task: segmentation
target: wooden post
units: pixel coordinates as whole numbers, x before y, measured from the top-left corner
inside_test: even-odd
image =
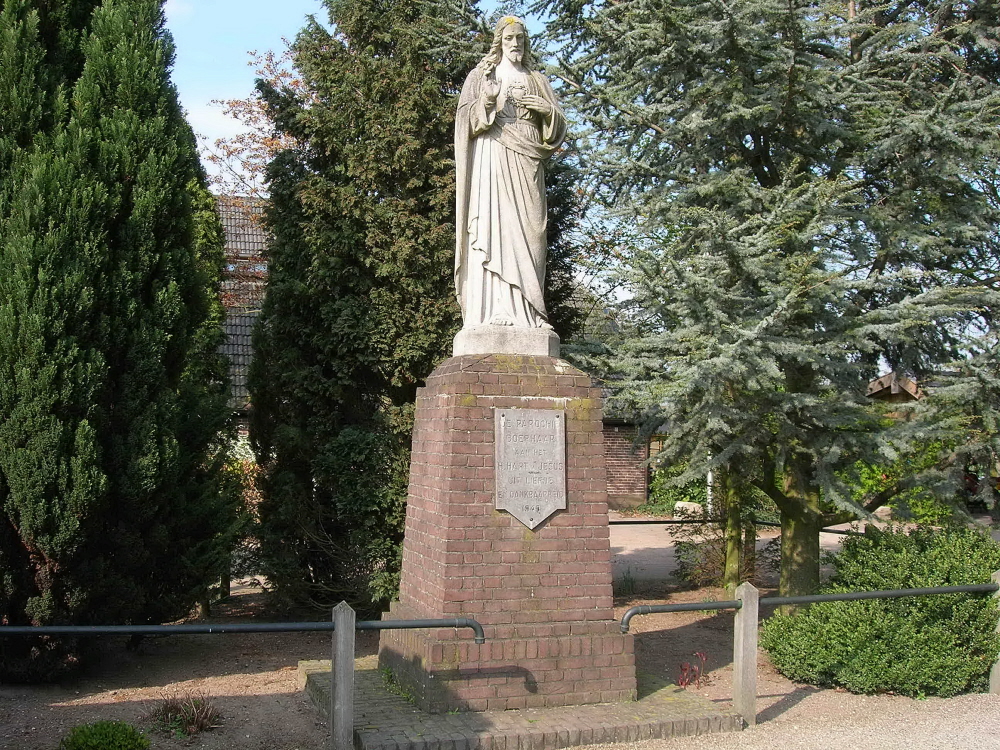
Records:
[[[758,628],[758,613],[759,591],[751,584],[745,581],[736,590],[736,598],[742,602],[742,606],[736,613],[734,633],[734,662],[733,707],[735,712],[741,716],[748,726],[754,726],[756,722],[757,656]]]
[[[334,626],[331,669],[330,739],[330,750],[353,750],[355,628],[356,617],[355,611],[343,600],[332,611]]]
[[[989,694],[1000,694],[1000,659],[992,667],[990,674],[989,689]],[[991,579],[994,583],[1000,584],[1000,571],[997,571],[992,574]],[[1000,602],[1000,590],[994,593],[994,598]],[[998,621],[997,628],[997,632],[1000,633],[1000,621]]]

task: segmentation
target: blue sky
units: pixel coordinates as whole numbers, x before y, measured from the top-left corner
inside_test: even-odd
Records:
[[[251,62],[251,52],[283,51],[286,39],[292,41],[310,15],[327,24],[328,14],[321,0],[165,0],[167,26],[174,38],[176,51],[173,80],[177,87],[182,105],[195,132],[210,144],[220,137],[231,137],[243,130],[239,122],[223,114],[223,108],[211,101],[245,98],[252,92],[256,75]],[[498,4],[497,0],[480,0],[479,7],[487,12]]]
[[[326,12],[320,0],[166,0],[167,25],[173,36],[177,48],[173,79],[179,90],[180,98],[195,132],[211,140],[236,134],[240,129],[239,123],[223,115],[223,109],[210,101],[246,97],[253,89],[255,75],[249,52],[279,51],[284,48],[283,38],[291,40],[304,25],[307,16],[313,14],[321,21],[326,21]]]

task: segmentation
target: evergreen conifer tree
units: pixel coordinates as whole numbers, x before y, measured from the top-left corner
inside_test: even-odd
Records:
[[[633,0],[583,3],[553,0],[553,31],[562,40],[564,86],[591,127],[593,173],[625,217],[637,218],[648,241],[630,269],[638,334],[628,350],[631,385],[623,397],[645,411],[649,427],[668,426],[665,460],[687,460],[683,482],[713,467],[728,477],[751,482],[773,499],[782,513],[782,591],[787,594],[808,593],[818,584],[819,528],[857,517],[885,502],[886,493],[856,501],[848,488],[856,461],[892,460],[899,454],[893,434],[918,431],[918,422],[892,422],[865,401],[865,384],[885,365],[923,379],[975,347],[974,336],[991,326],[998,252],[997,209],[985,188],[1000,156],[1000,98],[996,73],[997,5],[991,2],[858,2],[741,0],[721,6],[690,0]]]
[[[325,605],[344,599],[359,607],[386,600],[395,589],[407,478],[409,434],[417,385],[446,354],[461,317],[452,290],[454,193],[450,161],[453,121],[451,100],[470,64],[474,29],[460,24],[449,30],[419,2],[372,3],[367,0],[327,1],[333,33],[314,21],[301,32],[293,46],[293,64],[305,82],[304,92],[261,88],[278,129],[293,137],[298,147],[278,155],[269,167],[271,245],[268,289],[257,334],[250,386],[254,405],[252,438],[265,471],[265,499],[261,505],[261,544],[268,575],[288,598]]]
[[[377,2],[370,0],[327,0],[332,32],[313,21],[293,44],[292,61],[304,84],[299,91],[258,84],[279,132],[298,144],[275,157],[269,168],[271,246],[268,290],[256,336],[250,387],[254,406],[252,437],[265,473],[265,499],[261,506],[261,549],[270,579],[290,598],[324,606],[344,599],[361,608],[385,603],[397,586],[407,484],[413,408],[418,385],[449,352],[461,320],[454,289],[454,113],[461,84],[489,46],[479,15],[465,0]],[[556,255],[568,256],[572,249],[559,244],[560,233],[575,221],[570,171],[563,169],[553,184],[560,191],[549,238]],[[557,326],[572,326],[575,312],[561,304],[569,275],[564,262],[554,275],[548,302]]]
[[[222,330],[217,290],[222,258],[222,231],[197,161],[194,138],[181,113],[169,75],[173,54],[158,0],[32,3],[15,0],[0,4],[0,114],[0,408],[0,622],[15,624],[158,623],[183,615],[219,572],[235,510],[221,475],[226,396],[225,369],[216,352]],[[0,656],[0,670],[6,678],[48,676],[76,661],[73,643],[8,639]]]

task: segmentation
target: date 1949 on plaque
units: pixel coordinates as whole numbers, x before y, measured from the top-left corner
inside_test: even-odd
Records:
[[[530,409],[495,409],[495,450],[496,508],[506,511],[533,530],[556,511],[567,507],[566,490],[566,465],[565,411],[559,410]]]

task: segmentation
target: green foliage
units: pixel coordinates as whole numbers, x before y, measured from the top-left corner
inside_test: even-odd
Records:
[[[933,419],[888,420],[865,399],[865,386],[884,364],[923,380],[959,359],[985,350],[997,303],[1000,208],[995,189],[1000,147],[1000,114],[995,49],[1000,26],[997,4],[880,2],[862,6],[848,19],[843,2],[742,0],[718,6],[694,0],[548,1],[552,31],[559,43],[564,93],[589,128],[583,140],[593,193],[642,237],[622,274],[634,338],[616,353],[622,382],[619,404],[643,417],[649,431],[668,425],[663,458],[704,475],[711,467],[752,474],[786,517],[798,520],[787,541],[799,553],[817,546],[802,539],[825,524],[863,514],[851,491],[850,469],[859,461],[874,465],[894,462],[907,443],[941,430]],[[795,570],[782,568],[783,586],[806,590],[818,584],[818,556],[809,552]],[[949,369],[968,385],[972,378],[964,366]],[[954,430],[968,429],[955,414]]]
[[[895,495],[889,505],[892,511],[892,517],[897,520],[913,522],[918,524],[938,526],[956,522],[962,518],[967,518],[965,511],[959,504],[960,497],[954,493],[947,497],[940,497],[919,484],[902,491]]]
[[[130,724],[120,721],[100,721],[74,727],[60,743],[59,750],[146,750],[150,745],[150,740],[140,731]]]
[[[548,211],[547,222],[547,265],[543,292],[548,320],[564,342],[582,333],[588,311],[578,303],[578,278],[580,243],[584,241],[580,236],[580,224],[583,214],[583,207],[579,192],[580,172],[570,162],[566,153],[554,155],[546,164],[546,186]]]
[[[261,549],[267,576],[287,599],[327,607],[343,598],[362,611],[376,611],[395,591],[404,515],[412,409],[418,384],[446,354],[461,318],[452,288],[454,180],[450,160],[453,121],[452,100],[473,60],[474,29],[458,18],[444,20],[419,2],[375,4],[361,0],[331,0],[327,5],[335,33],[311,23],[297,36],[291,58],[305,86],[298,92],[259,85],[278,128],[295,138],[298,147],[278,155],[268,170],[272,207],[267,219],[275,237],[270,253],[269,286],[255,340],[256,355],[249,382],[255,408],[252,438],[262,468]]]
[[[449,352],[461,319],[454,289],[454,184],[453,137],[456,96],[465,78],[488,48],[477,13],[461,0],[382,3],[369,0],[327,0],[333,32],[312,22],[299,34],[292,48],[292,60],[303,86],[296,90],[260,83],[258,87],[277,128],[297,144],[276,157],[268,169],[272,204],[267,220],[273,233],[268,290],[255,339],[256,354],[249,381],[255,412],[251,438],[263,472],[260,537],[266,576],[286,598],[326,608],[343,599],[362,611],[376,612],[397,590],[414,402],[418,385]],[[550,240],[561,254],[557,233],[574,221],[572,175],[561,165],[553,166],[555,207]],[[548,296],[556,325],[572,325],[573,312],[557,304],[569,272],[559,263],[550,279],[556,291]]]
[[[0,62],[4,93],[0,96],[0,374],[0,621],[16,624],[163,622],[183,615],[221,569],[234,511],[219,474],[225,459],[226,384],[224,363],[217,353],[222,313],[217,297],[222,255],[222,231],[198,164],[193,134],[184,120],[168,75],[173,53],[158,0],[118,0],[106,2],[5,3],[0,11]],[[72,641],[19,639],[3,644],[0,673],[10,680],[49,676],[77,662]]]
[[[911,520],[917,524],[932,525],[941,525],[954,522],[956,518],[956,511],[955,506],[928,493],[912,491],[902,498],[894,501],[891,505],[893,510],[893,517],[900,520]]]
[[[241,435],[234,442],[223,469],[224,492],[228,493],[232,503],[240,512],[232,530],[233,543],[228,562],[229,577],[235,579],[255,576],[261,573],[258,546],[255,536],[256,528],[255,511],[261,501],[260,482],[260,468],[255,459],[248,439]]]
[[[637,512],[655,515],[672,515],[677,502],[691,502],[705,505],[707,501],[707,484],[704,478],[691,480],[679,485],[674,481],[684,473],[686,467],[682,464],[655,468],[652,472],[649,487],[649,494],[647,502],[637,508]]]
[[[942,373],[932,399],[927,399],[928,420],[933,420],[939,432],[949,437],[953,459],[937,476],[931,475],[927,479],[946,482],[951,487],[960,486],[961,498],[965,503],[995,510],[997,501],[997,468],[1000,464],[1000,349],[995,330],[985,336],[967,360]],[[1000,191],[993,189],[991,193],[995,203],[1000,204]],[[970,473],[980,479],[975,487],[968,481]]]
[[[894,599],[819,603],[794,616],[774,615],[762,628],[761,643],[778,669],[793,680],[815,684],[841,686],[858,693],[892,692],[910,696],[946,696],[986,690],[990,669],[1000,653],[1000,636],[995,632],[999,611],[995,599],[985,595],[940,595]],[[898,589],[988,583],[992,573],[1000,568],[1000,546],[980,530],[954,527],[941,530],[919,529],[906,533],[899,530],[877,531],[872,529],[863,537],[848,537],[840,553],[832,557],[836,571],[826,591],[833,592]]]
[[[774,516],[774,507],[769,498],[751,485],[743,482],[730,493],[717,476],[714,489],[715,523],[680,525],[674,529],[674,553],[677,565],[675,575],[681,583],[694,587],[723,585],[726,577],[727,553],[739,556],[738,565],[735,556],[730,562],[730,575],[734,575],[741,581],[756,581],[759,559],[748,547],[750,539],[756,540],[755,519],[766,520]],[[636,510],[647,513],[673,513],[677,502],[694,502],[702,508],[695,518],[708,518],[708,487],[705,477],[691,479],[685,463],[655,469],[651,483],[650,501]],[[738,527],[737,536],[744,537],[744,544],[727,545],[726,525],[730,520]],[[736,514],[730,519],[726,508],[727,499],[737,503]],[[718,519],[722,515],[728,517],[720,523]]]
[[[936,440],[923,448],[900,457],[895,462],[873,465],[858,461],[850,475],[854,481],[853,494],[859,505],[865,498],[874,496],[895,484],[923,475],[928,469],[932,469],[946,451],[946,446]],[[941,498],[921,484],[914,483],[893,494],[890,504],[895,518],[902,520],[910,520],[922,524],[943,524],[956,520],[957,495],[952,493],[949,499]]]

